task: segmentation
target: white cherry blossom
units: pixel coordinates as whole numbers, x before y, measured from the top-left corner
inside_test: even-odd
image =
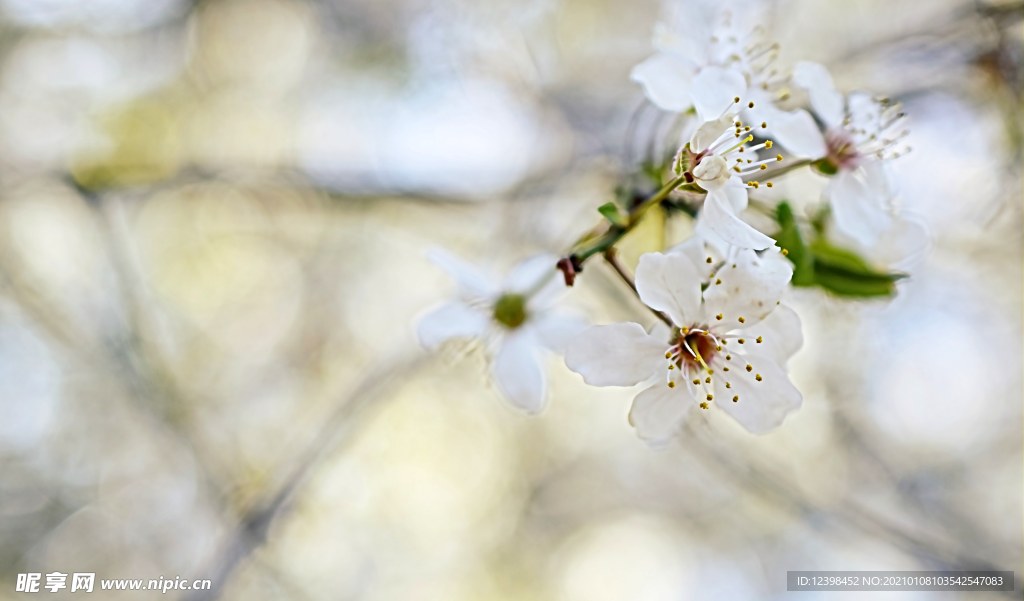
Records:
[[[697,225],[698,232],[721,245],[730,245],[738,248],[761,250],[774,246],[774,240],[745,223],[737,215],[746,209],[748,203],[747,188],[760,186],[756,181],[746,185],[740,177],[761,172],[770,164],[782,160],[781,154],[759,161],[756,152],[761,149],[772,149],[772,142],[768,141],[755,145],[748,145],[753,139],[750,126],[744,126],[736,119],[733,107],[740,102],[737,97],[732,99],[724,114],[718,118],[704,123],[694,132],[688,145],[681,150],[677,162],[681,171],[684,165],[690,169],[683,174],[688,182],[708,191]]]
[[[734,260],[718,263],[706,291],[701,292],[702,273],[686,253],[642,255],[636,274],[636,287],[643,303],[669,316],[673,328],[659,327],[648,333],[637,323],[621,323],[589,327],[570,344],[565,357],[566,366],[583,376],[585,383],[597,386],[632,386],[642,382],[653,383],[635,397],[629,416],[639,436],[655,445],[669,441],[696,407],[706,409],[715,404],[752,433],[765,433],[780,426],[787,415],[801,407],[802,397],[784,372],[787,361],[802,345],[800,320],[794,311],[778,303],[793,273],[790,264],[777,253],[767,253],[762,257],[747,249],[738,253]]]
[[[557,279],[556,256],[538,255],[522,262],[499,284],[486,273],[442,251],[432,250],[427,257],[451,275],[458,284],[457,296],[421,317],[417,325],[417,334],[424,347],[431,351],[450,339],[474,339],[482,342],[491,360],[491,375],[502,395],[516,408],[530,414],[536,414],[544,408],[547,398],[546,376],[543,364],[545,351],[563,352],[569,340],[587,326],[581,318],[552,310],[551,306],[565,286]]]
[[[778,142],[788,148],[791,138],[796,144],[818,131],[813,119],[805,110],[786,111],[777,107],[776,102],[789,96],[782,90],[788,79],[774,67],[779,45],[763,40],[764,15],[759,3],[734,1],[728,2],[687,2],[681,4],[672,19],[673,25],[657,24],[653,41],[657,52],[634,68],[630,77],[641,84],[648,98],[662,110],[680,112],[693,108],[702,121],[717,119],[724,101],[737,95],[753,106],[744,107],[742,116],[746,121],[769,124],[769,130]]]
[[[833,217],[838,228],[864,246],[871,247],[888,234],[913,225],[897,218],[892,201],[896,193],[895,181],[886,161],[910,149],[893,150],[909,132],[904,127],[904,115],[899,104],[892,104],[863,92],[853,92],[844,99],[836,89],[826,68],[818,63],[800,62],[794,68],[792,83],[807,90],[811,105],[825,127],[824,132],[815,129],[816,135],[806,137],[798,144],[786,147],[797,154],[814,159],[824,159],[823,164],[835,172],[825,192],[831,206]]]

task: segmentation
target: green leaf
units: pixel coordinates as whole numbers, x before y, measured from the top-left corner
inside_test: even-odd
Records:
[[[628,220],[620,211],[617,205],[611,201],[598,208],[598,212],[606,218],[613,224],[619,226],[625,226]]]
[[[902,274],[881,272],[875,269],[856,253],[831,245],[821,234],[824,228],[815,227],[815,236],[810,245],[806,243],[790,206],[785,201],[778,205],[775,218],[781,228],[774,237],[778,245],[787,251],[787,258],[794,264],[793,286],[819,286],[838,296],[856,298],[884,297],[894,294],[896,281],[906,276]]]
[[[793,286],[811,286],[815,284],[813,259],[804,242],[791,208],[785,200],[777,206],[776,213],[776,219],[781,229],[774,237],[779,247],[786,249],[787,257],[794,265],[794,272],[792,282]]]
[[[895,279],[887,274],[862,275],[835,269],[826,265],[814,264],[814,276],[816,284],[838,296],[858,298],[883,297],[889,296],[895,293]]]
[[[888,296],[895,293],[895,282],[907,276],[896,273],[891,274],[877,271],[864,260],[853,252],[835,247],[822,238],[818,238],[811,244],[810,249],[814,262],[814,280],[820,286],[840,296],[865,298],[870,297]]]

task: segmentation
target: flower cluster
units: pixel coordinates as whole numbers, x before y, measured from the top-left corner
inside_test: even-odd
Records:
[[[682,4],[674,25],[657,27],[654,53],[631,72],[653,104],[686,120],[688,133],[675,156],[653,169],[657,193],[624,206],[609,202],[598,209],[605,220],[575,243],[566,256],[532,258],[519,265],[500,287],[475,269],[441,252],[431,258],[455,277],[461,287],[457,298],[424,316],[417,326],[422,343],[431,350],[450,338],[482,340],[491,360],[493,379],[511,404],[530,414],[543,409],[546,398],[542,351],[565,352],[565,365],[591,386],[646,386],[635,398],[628,417],[640,438],[656,446],[670,440],[696,410],[717,407],[753,434],[772,431],[802,405],[802,395],[786,375],[787,363],[803,344],[799,315],[782,301],[790,286],[815,286],[842,297],[890,296],[902,274],[888,273],[874,261],[870,250],[888,245],[903,248],[905,258],[920,253],[928,239],[924,226],[899,213],[891,161],[907,151],[905,115],[899,104],[861,92],[840,95],[823,65],[800,61],[785,75],[776,64],[778,45],[764,40],[757,6],[735,2],[724,8],[706,3]],[[600,254],[658,320],[652,329],[633,322],[586,327],[582,321],[550,310],[557,292],[573,285],[589,258]],[[641,255],[634,275],[616,259],[616,245],[654,206],[695,219],[693,238],[666,252]],[[829,178],[821,203],[804,217],[796,216],[787,202],[755,197],[775,184],[772,180],[801,168]],[[761,213],[760,222],[744,215],[753,208]]]

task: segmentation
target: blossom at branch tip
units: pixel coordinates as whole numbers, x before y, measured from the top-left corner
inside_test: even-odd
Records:
[[[491,362],[490,373],[502,395],[516,408],[530,414],[536,414],[544,408],[547,398],[546,374],[542,363],[546,351],[563,352],[569,341],[588,325],[581,318],[555,311],[552,306],[564,288],[555,266],[558,258],[552,255],[538,255],[519,263],[500,285],[488,274],[440,250],[433,250],[428,253],[429,259],[451,275],[459,285],[456,297],[422,316],[417,323],[417,334],[422,345],[429,350],[434,350],[450,339],[474,339],[482,342]]]
[[[692,107],[702,121],[715,119],[724,101],[737,95],[754,104],[741,108],[744,121],[770,124],[770,130],[775,140],[788,149],[791,141],[797,146],[818,130],[813,118],[804,109],[784,110],[776,105],[790,96],[785,88],[789,79],[774,66],[780,45],[764,41],[764,13],[759,3],[734,0],[722,2],[684,2],[679,5],[671,25],[659,24],[656,28],[654,42],[656,53],[635,67],[630,77],[642,85],[648,98],[661,109],[680,113]]]
[[[825,192],[837,227],[865,247],[873,246],[888,233],[913,224],[899,220],[892,201],[896,194],[896,184],[886,161],[906,152],[909,148],[894,149],[910,133],[904,127],[904,114],[899,104],[861,92],[853,92],[845,98],[837,91],[826,68],[819,64],[805,61],[795,64],[792,83],[806,90],[812,107],[825,127],[788,148],[795,153],[819,160],[834,174]]]
[[[685,164],[691,169],[683,174],[692,183],[708,192],[698,222],[698,231],[708,238],[742,249],[762,250],[774,246],[775,241],[741,220],[737,215],[746,209],[748,203],[747,188],[760,186],[758,182],[744,183],[741,177],[755,174],[767,169],[767,165],[783,160],[782,156],[777,154],[761,161],[756,154],[758,150],[772,148],[772,140],[755,145],[748,145],[753,139],[752,126],[744,126],[735,115],[742,99],[735,96],[718,118],[705,122],[696,129],[688,145],[681,150],[677,164]]]
[[[792,276],[792,265],[775,252],[762,257],[746,249],[730,260],[716,263],[713,279],[702,294],[702,273],[686,253],[642,255],[636,274],[636,287],[643,303],[671,317],[672,329],[658,325],[649,333],[634,322],[589,327],[570,344],[565,356],[566,365],[593,386],[632,386],[645,381],[653,384],[636,395],[628,418],[641,438],[655,445],[664,444],[678,431],[696,406],[706,410],[714,403],[752,433],[765,433],[778,427],[790,413],[801,407],[802,397],[784,372],[787,361],[802,345],[801,323],[796,313],[779,302]]]

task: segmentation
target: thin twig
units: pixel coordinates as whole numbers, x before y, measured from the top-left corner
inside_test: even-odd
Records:
[[[633,277],[621,264],[617,259],[615,250],[613,247],[606,250],[604,254],[605,259],[620,277],[630,288],[639,299],[640,297]],[[648,309],[671,328],[675,326],[672,321],[667,315],[662,312],[649,307],[645,304]]]
[[[217,598],[237,567],[257,549],[265,543],[271,525],[293,502],[313,471],[330,455],[351,441],[369,416],[374,401],[383,397],[396,386],[412,377],[427,362],[427,356],[417,353],[382,361],[380,367],[372,370],[346,394],[336,402],[334,412],[326,418],[301,457],[296,461],[278,489],[253,505],[244,515],[228,540],[217,564],[208,577],[214,588],[207,590],[197,590],[185,597],[185,601],[207,601]]]
[[[803,167],[809,165],[813,162],[809,159],[804,159],[790,164],[784,167],[762,173],[760,172],[753,175],[759,178],[757,181],[767,181],[780,176],[789,172]],[[753,180],[748,180],[748,183]]]

